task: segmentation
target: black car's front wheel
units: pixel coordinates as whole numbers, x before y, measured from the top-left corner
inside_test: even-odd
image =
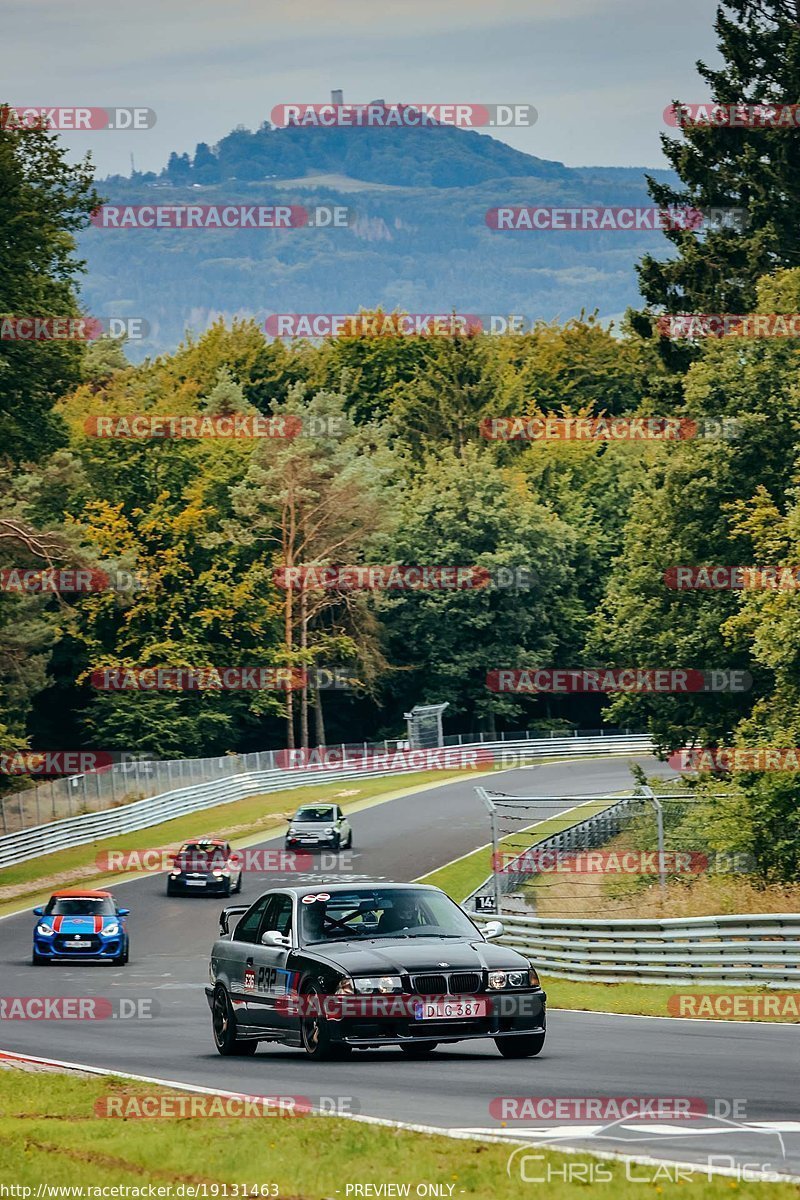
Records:
[[[349,1051],[350,1047],[333,1041],[330,1032],[330,1025],[324,1013],[324,998],[322,993],[312,984],[303,990],[303,1009],[306,1010],[300,1018],[300,1033],[302,1045],[309,1058],[319,1061],[325,1061],[339,1057],[345,1057]]]
[[[413,1042],[411,1043],[402,1043],[400,1046],[401,1051],[410,1057],[418,1059],[427,1057],[438,1048],[438,1043],[432,1042]]]
[[[212,1023],[214,1039],[218,1053],[224,1056],[247,1056],[255,1054],[257,1047],[257,1041],[240,1039],[237,1035],[237,1023],[228,992],[219,984],[215,989],[212,1002]]]
[[[513,1059],[537,1056],[541,1051],[545,1042],[545,1033],[526,1036],[503,1037],[494,1039],[498,1050],[503,1057]]]

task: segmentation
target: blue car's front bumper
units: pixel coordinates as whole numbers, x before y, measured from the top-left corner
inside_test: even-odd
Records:
[[[106,938],[100,935],[89,935],[76,939],[71,935],[56,935],[52,937],[43,937],[37,934],[33,940],[33,949],[35,954],[52,961],[77,960],[117,959],[125,950],[125,940],[123,934]],[[90,942],[89,946],[73,944],[75,940],[81,942]]]

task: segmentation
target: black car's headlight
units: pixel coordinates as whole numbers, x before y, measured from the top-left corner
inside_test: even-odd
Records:
[[[507,971],[489,971],[487,986],[488,990],[503,990],[508,988],[539,987],[539,980],[536,971],[532,969],[515,969]]]
[[[371,977],[355,978],[353,982],[357,994],[389,994],[402,992],[402,978],[397,975],[385,975]]]

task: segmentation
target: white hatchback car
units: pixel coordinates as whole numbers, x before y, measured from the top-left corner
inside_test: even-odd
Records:
[[[286,850],[302,847],[317,848],[330,848],[336,851],[352,848],[352,828],[338,805],[327,802],[305,805],[298,809],[290,824],[285,841]]]

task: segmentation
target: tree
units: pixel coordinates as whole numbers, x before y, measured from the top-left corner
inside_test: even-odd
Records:
[[[84,227],[101,199],[93,187],[89,157],[74,165],[67,162],[65,150],[58,144],[57,135],[38,127],[20,130],[7,126],[8,105],[0,105],[0,318],[80,316],[74,287],[84,265],[75,255],[75,233]],[[75,340],[19,340],[0,338],[0,444],[3,456],[18,461],[40,461],[65,440],[65,431],[51,411],[55,400],[79,382],[83,347]]]
[[[466,715],[473,725],[493,729],[496,717],[517,719],[536,702],[489,690],[487,675],[489,671],[573,662],[582,639],[582,612],[574,592],[572,560],[575,548],[571,531],[529,488],[521,472],[497,467],[490,450],[471,444],[459,452],[455,446],[428,453],[399,499],[396,529],[385,545],[382,561],[431,566],[473,566],[487,569],[494,583],[475,589],[425,589],[387,594],[378,611],[385,625],[388,658],[405,673],[392,678],[393,702],[450,702],[450,715]]]
[[[791,339],[727,339],[705,342],[685,378],[682,415],[702,422],[708,418],[732,418],[734,438],[704,438],[652,447],[642,455],[642,479],[626,519],[622,549],[595,617],[591,649],[602,665],[745,669],[754,675],[753,691],[739,695],[617,696],[610,707],[615,717],[640,724],[647,719],[659,745],[673,749],[690,742],[705,746],[729,743],[736,727],[772,688],[770,659],[755,657],[740,623],[731,621],[740,607],[736,591],[677,591],[666,585],[665,572],[672,566],[758,564],[765,545],[754,534],[774,525],[787,508],[787,492],[795,483],[798,422],[800,418],[800,366]],[[757,308],[762,311],[795,311],[800,293],[800,269],[765,278],[757,286]],[[756,525],[741,516],[753,506],[763,513],[770,504],[778,515]]]
[[[642,293],[649,305],[664,307],[667,312],[749,312],[754,301],[757,278],[776,268],[800,265],[800,230],[796,218],[796,199],[800,193],[800,159],[795,128],[754,128],[690,125],[684,121],[681,138],[662,135],[663,150],[681,180],[680,188],[648,178],[650,194],[659,206],[685,205],[702,210],[715,207],[745,208],[748,223],[743,233],[727,228],[700,233],[670,230],[665,233],[679,253],[666,261],[646,255],[638,269]],[[715,28],[724,65],[716,71],[699,61],[697,68],[716,102],[727,106],[739,103],[788,105],[796,102],[800,69],[800,8],[796,0],[724,0],[717,10]]]
[[[370,447],[370,427],[353,428],[346,415],[343,395],[323,391],[306,398],[300,384],[291,390],[286,403],[275,406],[275,414],[303,423],[300,434],[289,440],[266,438],[253,457],[246,480],[232,492],[236,519],[228,528],[231,538],[258,547],[264,566],[290,571],[299,566],[359,561],[370,539],[381,526],[386,497],[379,492],[385,476],[381,454]],[[287,587],[282,590],[283,622],[283,657],[289,665],[305,669],[334,645],[342,646],[369,667],[377,657],[360,598]],[[300,695],[300,738],[302,747],[308,747],[309,688],[303,685]],[[288,747],[295,746],[294,696],[290,690],[286,703],[286,726]],[[321,628],[315,642],[313,629],[331,609],[344,609],[351,619],[336,619]],[[322,728],[321,701],[317,693],[313,699],[318,715],[318,731]]]

